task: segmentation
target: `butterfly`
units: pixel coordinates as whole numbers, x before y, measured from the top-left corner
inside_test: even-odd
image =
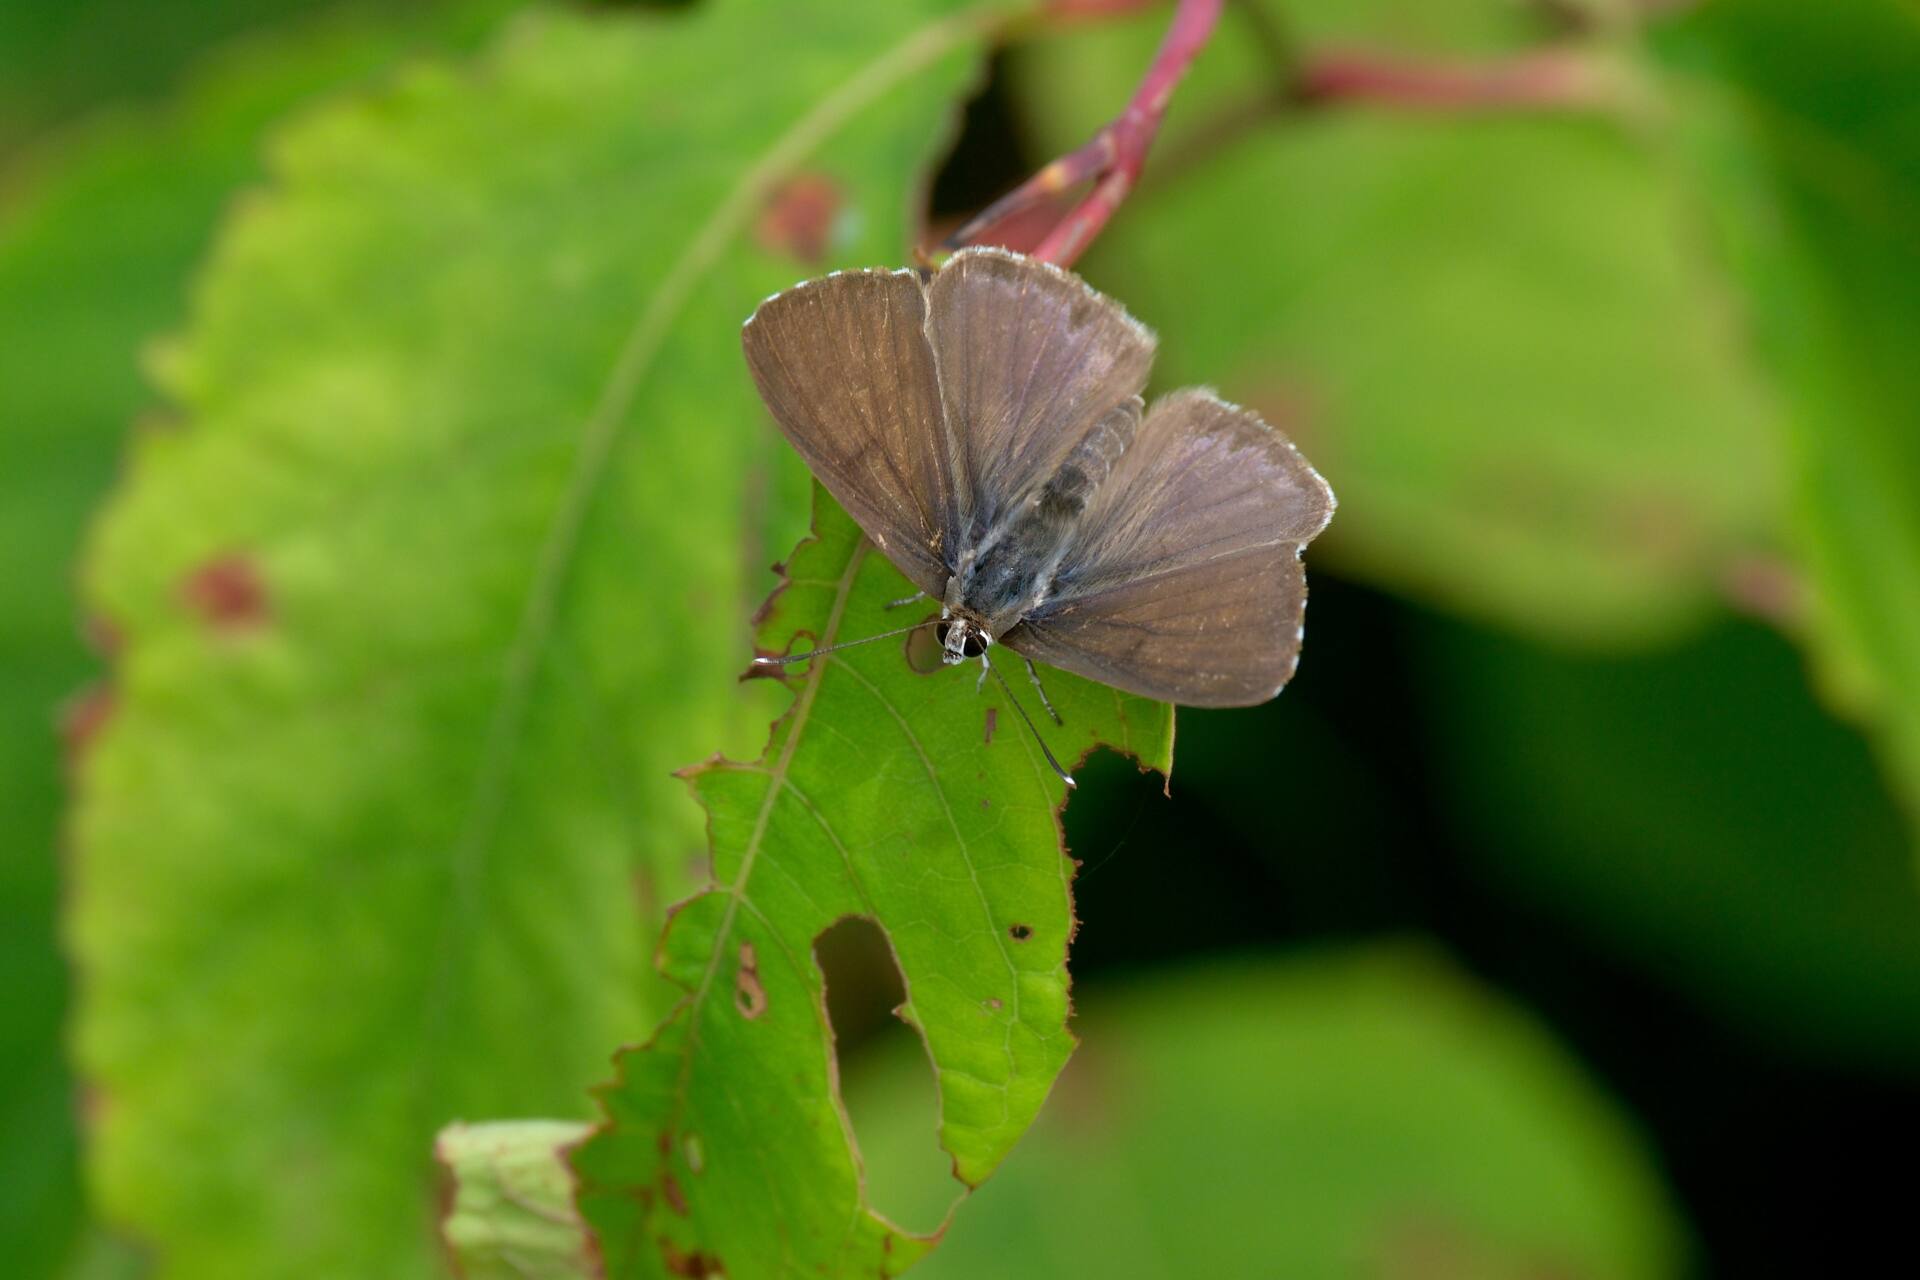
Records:
[[[993,646],[1085,677],[1148,698],[1201,707],[1249,706],[1273,698],[1294,674],[1301,646],[1306,595],[1302,550],[1331,520],[1336,499],[1325,481],[1281,432],[1205,388],[1174,391],[1147,407],[1142,398],[1157,339],[1118,304],[1059,267],[1000,248],[976,247],[958,251],[937,270],[844,270],[802,283],[763,301],[742,330],[746,362],[771,417],[820,481],[903,575],[939,605],[942,660],[988,659]]]

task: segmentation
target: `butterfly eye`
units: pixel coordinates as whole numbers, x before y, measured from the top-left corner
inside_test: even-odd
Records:
[[[976,630],[969,629],[964,635],[961,644],[961,652],[964,657],[969,659],[981,656],[985,652],[987,645],[981,634]],[[954,624],[954,620],[943,620],[935,624],[939,645],[945,649],[949,634]]]

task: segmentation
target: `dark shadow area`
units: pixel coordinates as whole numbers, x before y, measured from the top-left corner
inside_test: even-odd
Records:
[[[1436,657],[1510,664],[1514,649],[1598,683],[1654,668],[1728,662],[1730,644],[1777,648],[1792,663],[1784,642],[1747,625],[1724,624],[1673,656],[1615,661],[1557,657],[1493,634],[1439,621],[1384,596],[1317,573],[1301,674],[1276,702],[1242,712],[1181,712],[1171,799],[1128,762],[1106,752],[1087,767],[1065,821],[1073,853],[1085,863],[1074,888],[1081,930],[1072,955],[1076,985],[1085,988],[1205,953],[1274,951],[1416,931],[1437,937],[1482,980],[1533,1010],[1637,1116],[1696,1232],[1705,1269],[1713,1275],[1820,1274],[1838,1256],[1899,1256],[1905,1249],[1905,1193],[1883,1172],[1920,1138],[1920,1083],[1903,1071],[1811,1059],[1804,1048],[1728,1022],[1722,1011],[1675,987],[1671,974],[1547,913],[1490,871],[1473,835],[1442,802],[1439,782],[1476,763],[1439,758],[1458,745],[1419,684]],[[1896,874],[1887,876],[1894,893],[1912,891]],[[1561,856],[1543,843],[1532,851],[1542,859]]]
[[[1764,1019],[1729,1019],[1735,1000],[1705,998],[1709,985],[1677,982],[1676,958],[1644,921],[1582,921],[1581,894],[1566,891],[1556,910],[1523,872],[1530,860],[1562,866],[1579,843],[1602,860],[1676,820],[1674,804],[1581,833],[1527,828],[1511,857],[1491,856],[1485,826],[1455,795],[1485,770],[1474,705],[1439,707],[1436,687],[1453,688],[1452,664],[1468,664],[1523,703],[1538,692],[1510,678],[1523,663],[1604,701],[1626,683],[1703,724],[1725,723],[1717,739],[1690,739],[1687,749],[1743,760],[1741,743],[1784,738],[1852,773],[1817,782],[1884,811],[1887,802],[1860,741],[1815,704],[1791,646],[1759,626],[1722,621],[1667,655],[1611,661],[1558,656],[1508,636],[1449,622],[1315,568],[1306,648],[1299,676],[1275,702],[1245,711],[1181,711],[1172,791],[1111,752],[1090,759],[1065,817],[1080,925],[1072,957],[1076,986],[1093,987],[1213,953],[1289,950],[1410,933],[1434,936],[1485,983],[1532,1010],[1633,1114],[1665,1168],[1709,1275],[1823,1274],[1841,1257],[1907,1254],[1905,1190],[1882,1172],[1920,1140],[1920,1062],[1897,1051],[1820,1051],[1820,1036],[1771,1034]],[[1048,160],[1023,139],[998,57],[930,194],[935,224],[976,211]],[[1677,894],[1713,894],[1750,859],[1767,857],[1755,833],[1773,818],[1723,822],[1736,797],[1705,797],[1703,819],[1685,838],[1720,843],[1721,868],[1700,857],[1667,884],[1614,877],[1614,893],[1660,907]],[[1528,756],[1583,737],[1594,762],[1645,750],[1636,734],[1672,737],[1667,721],[1640,726],[1621,708],[1605,741],[1569,705],[1563,724],[1528,726],[1497,785],[1528,789]],[[1593,784],[1596,805],[1632,807],[1644,799],[1648,779],[1610,770]],[[1914,888],[1904,855],[1884,853],[1870,876],[1898,909]],[[1771,707],[1740,704],[1751,684],[1712,677],[1733,667],[1766,685]],[[1911,1011],[1885,1021],[1920,1027]],[[1794,848],[1776,833],[1769,848]]]

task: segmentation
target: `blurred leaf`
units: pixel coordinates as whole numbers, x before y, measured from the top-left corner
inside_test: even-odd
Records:
[[[10,0],[0,8],[0,157],[4,157],[23,141],[87,108],[163,90],[209,46],[236,34],[328,6],[328,0],[172,0],[161,6],[141,0]],[[405,0],[388,8],[421,10],[432,7],[417,0]]]
[[[1684,234],[1686,207],[1657,154],[1617,123],[1563,116],[1423,117],[1338,106],[1207,126],[1208,107],[1193,105],[1162,147],[1143,187],[1088,256],[1087,272],[1162,329],[1160,374],[1170,385],[1208,379],[1287,429],[1329,479],[1343,502],[1323,555],[1335,567],[1448,608],[1579,646],[1612,647],[1657,641],[1696,623],[1712,607],[1732,562],[1768,541],[1776,518],[1778,461],[1768,408],[1743,360],[1715,283]],[[1144,65],[1153,32],[1142,27],[1101,37],[1091,33],[1032,50],[1021,75],[1056,146],[1093,127]],[[1240,98],[1278,75],[1241,48],[1247,37],[1232,24],[1193,75],[1198,103]],[[1475,14],[1513,6],[1455,3],[1448,12]]]
[[[1191,972],[1150,986],[1086,997],[1082,1048],[1018,1157],[968,1207],[918,1277],[1057,1277],[1284,1276],[1518,1280],[1549,1275],[1620,1279],[1679,1275],[1685,1246],[1648,1156],[1612,1107],[1540,1031],[1419,950],[1405,948]],[[867,1129],[873,1167],[888,1167],[916,1142],[910,1105],[893,1107],[894,1124]],[[874,1090],[873,1110],[905,1097],[914,1061],[865,1064],[854,1085]]]
[[[1765,346],[1789,393],[1796,479],[1798,550],[1816,589],[1813,642],[1837,702],[1876,726],[1887,765],[1911,817],[1920,822],[1920,440],[1915,407],[1920,401],[1920,118],[1914,88],[1920,81],[1920,9],[1894,0],[1844,0],[1821,7],[1817,20],[1793,0],[1725,0],[1702,8],[1664,41],[1680,77],[1691,141]]]
[[[574,1182],[563,1155],[566,1147],[582,1139],[588,1127],[580,1123],[538,1120],[450,1126],[438,1138],[435,1152],[452,1184],[452,1200],[442,1224],[442,1233],[456,1257],[464,1280],[586,1280],[597,1272],[586,1228],[573,1204]]]
[[[1714,1009],[1816,1057],[1906,1068],[1920,1062],[1920,901],[1912,889],[1900,817],[1879,786],[1865,745],[1812,704],[1793,651],[1758,628],[1725,626],[1672,654],[1614,663],[1580,662],[1465,628],[1436,628],[1422,687],[1439,710],[1433,756],[1446,770],[1437,789],[1459,813],[1470,849],[1535,908],[1607,944]]]
[[[886,932],[909,995],[899,1015],[923,1035],[941,1094],[940,1140],[959,1179],[977,1186],[1030,1125],[1069,1052],[1066,950],[1074,926],[1067,860],[1055,815],[1065,792],[995,684],[977,696],[972,671],[916,671],[894,641],[809,664],[759,763],[713,762],[690,775],[712,827],[715,887],[676,912],[662,946],[662,968],[691,994],[645,1048],[622,1055],[620,1079],[601,1094],[609,1122],[577,1155],[584,1204],[613,1277],[722,1273],[734,1280],[795,1274],[896,1275],[935,1240],[904,1233],[873,1212],[841,1105],[815,938],[846,915],[866,916]],[[901,625],[884,604],[913,590],[823,492],[816,503],[816,539],[801,546],[759,635],[762,648],[785,652],[801,634],[823,645]],[[1172,709],[1053,671],[1044,678],[1066,727],[1047,726],[1056,753],[1066,763],[1107,741],[1163,772],[1171,767]]]
[[[147,117],[119,116],[71,133],[14,176],[0,209],[0,381],[6,406],[0,428],[0,575],[9,585],[0,635],[0,846],[0,972],[7,974],[7,999],[0,1003],[0,1098],[7,1099],[0,1146],[0,1238],[8,1242],[8,1274],[25,1277],[51,1273],[74,1246],[81,1214],[71,1093],[58,1039],[67,982],[55,945],[57,816],[61,787],[56,718],[93,668],[82,647],[70,580],[85,513],[107,487],[125,428],[147,399],[135,369],[139,343],[177,318],[190,265],[203,250],[222,200],[254,170],[254,143],[267,122],[314,94],[352,82],[410,49],[467,43],[502,9],[499,0],[465,0],[398,20],[314,23],[233,52],[198,74],[170,109]],[[77,699],[65,713],[76,741],[107,703]]]
[[[70,931],[86,977],[77,1049],[98,1097],[93,1182],[110,1217],[155,1244],[168,1275],[413,1275],[433,1270],[430,1137],[457,1116],[576,1113],[612,1047],[657,1017],[647,958],[664,903],[691,882],[702,843],[698,815],[668,770],[754,733],[775,692],[735,686],[768,542],[795,537],[805,501],[800,469],[767,430],[738,358],[737,327],[755,300],[808,271],[764,215],[781,182],[802,168],[837,199],[817,249],[837,261],[898,260],[909,191],[967,71],[982,15],[932,19],[951,5],[850,6],[713,0],[687,15],[549,17],[523,24],[472,72],[422,67],[385,92],[343,103],[280,135],[271,153],[276,186],[239,210],[197,295],[193,330],[160,364],[185,426],[148,431],[93,549],[88,595],[122,639],[115,715],[86,760]]]

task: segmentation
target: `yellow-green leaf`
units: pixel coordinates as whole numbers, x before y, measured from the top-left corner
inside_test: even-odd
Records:
[[[116,714],[86,763],[68,928],[84,979],[76,1049],[94,1098],[91,1176],[100,1206],[176,1276],[404,1276],[434,1273],[432,1135],[450,1120],[501,1115],[582,1116],[614,1046],[643,1035],[663,1011],[649,959],[665,906],[690,887],[703,841],[698,811],[669,771],[720,746],[747,753],[776,703],[773,689],[736,686],[772,546],[789,546],[804,522],[804,475],[768,428],[739,362],[737,326],[759,298],[823,266],[901,261],[915,198],[994,9],[935,2],[874,6],[715,0],[690,10],[533,15],[473,66],[419,66],[384,90],[323,109],[274,140],[270,187],[241,203],[197,292],[191,328],[158,362],[179,422],[145,431],[92,549],[86,592],[122,640]],[[784,185],[801,177],[832,194],[832,217],[803,237],[781,220]]]
[[[960,1181],[977,1186],[1031,1123],[1070,1050],[1067,949],[1074,927],[1068,861],[1055,816],[1066,792],[994,682],[976,694],[974,669],[920,668],[896,639],[808,662],[762,759],[749,765],[717,760],[690,775],[710,820],[715,886],[675,914],[662,948],[662,967],[689,995],[646,1047],[621,1056],[619,1080],[601,1093],[608,1121],[576,1157],[584,1205],[613,1278],[722,1273],[733,1280],[792,1275],[894,1275],[932,1245],[873,1212],[841,1101],[815,939],[843,917],[865,916],[886,933],[908,994],[899,1014],[922,1034],[941,1096],[940,1140]],[[801,546],[761,631],[760,645],[774,651],[859,638],[902,624],[884,605],[913,589],[823,492],[816,501],[816,539]],[[1045,726],[1051,746],[1068,764],[1107,742],[1164,771],[1171,767],[1172,709],[1042,668],[1065,727]]]

